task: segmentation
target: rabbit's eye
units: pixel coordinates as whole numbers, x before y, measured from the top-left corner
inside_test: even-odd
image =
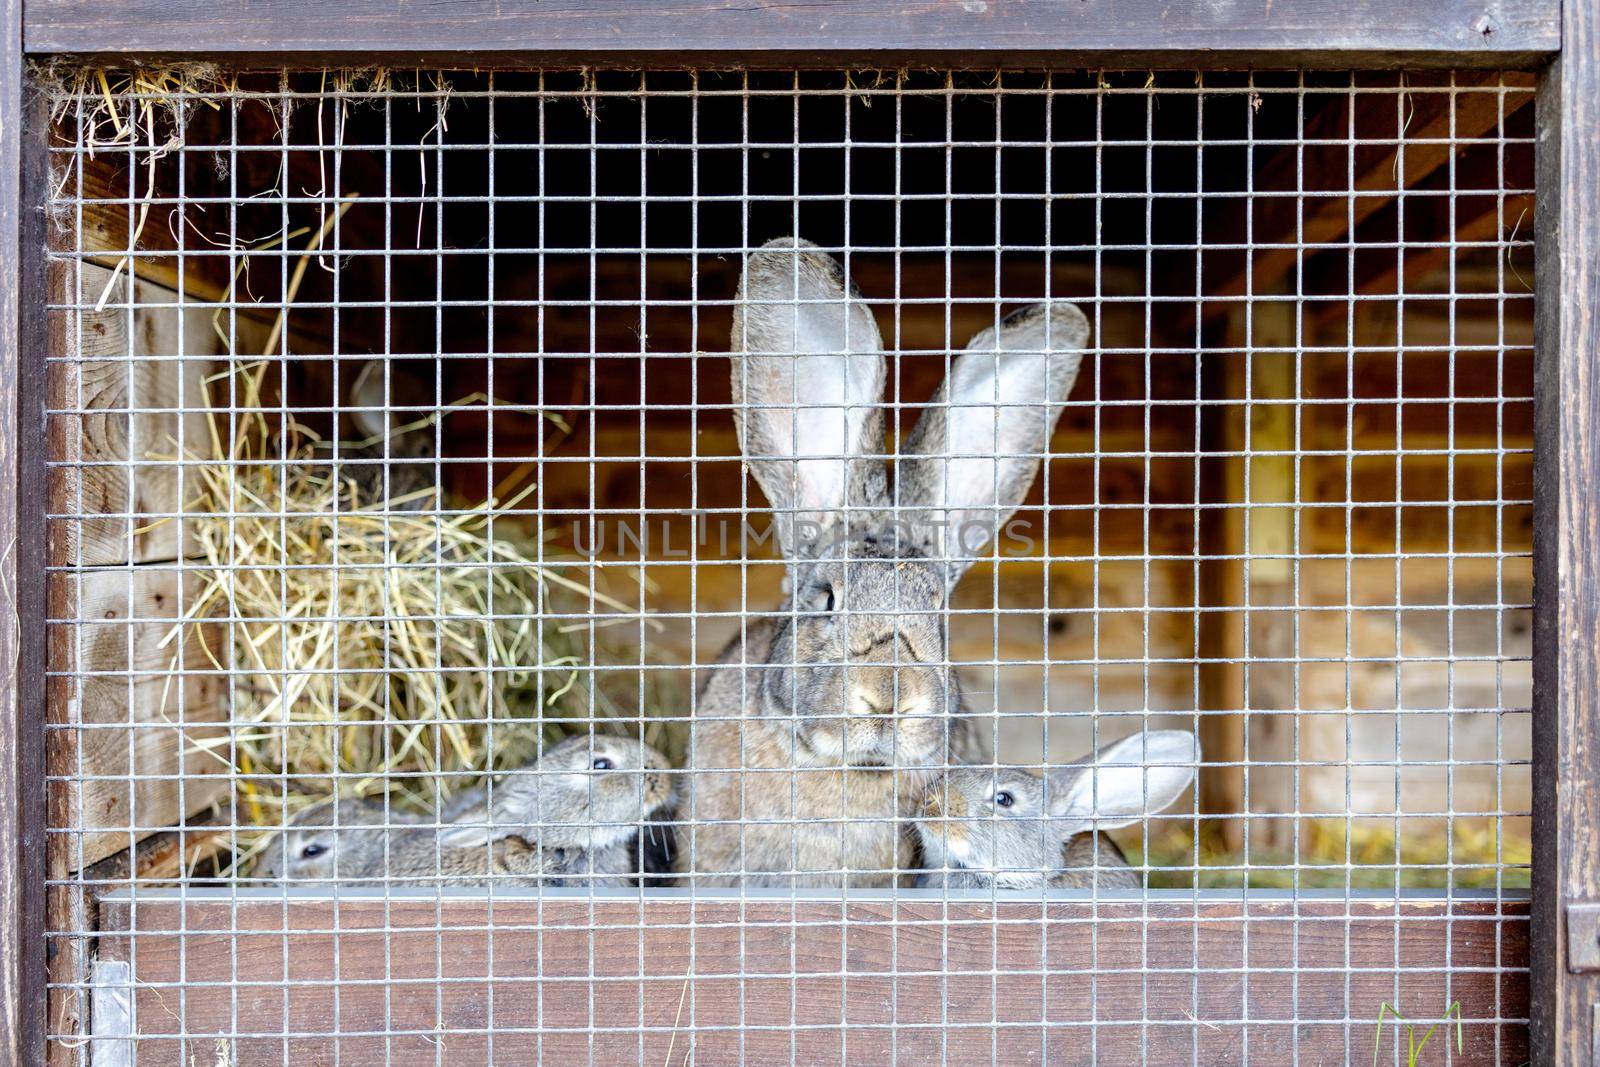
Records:
[[[832,614],[836,607],[836,598],[832,585],[824,585],[817,588],[811,597],[811,609],[815,612],[821,614]]]
[[[610,758],[604,757],[598,757],[593,760],[592,769],[596,771],[608,771],[614,769],[614,763]]]
[[[1012,793],[1003,790],[996,792],[994,799],[994,803],[1001,808],[1010,808],[1015,804],[1015,799]]]
[[[313,858],[322,854],[326,851],[326,847],[318,843],[310,843],[303,847],[300,854],[303,859]]]

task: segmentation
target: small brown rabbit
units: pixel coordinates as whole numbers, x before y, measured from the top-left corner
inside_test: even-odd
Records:
[[[642,830],[670,831],[653,825],[657,817],[672,806],[675,797],[667,760],[657,750],[632,738],[596,734],[571,737],[548,749],[537,761],[490,784],[476,803],[454,815],[454,825],[441,832],[440,841],[453,848],[478,849],[511,835],[539,845],[548,857],[541,873],[544,884],[627,885],[641,873],[635,843]]]
[[[916,827],[928,871],[919,876],[917,886],[963,888],[1030,888],[1043,886],[1089,888],[1139,888],[1142,882],[1116,844],[1100,831],[1129,825],[1174,803],[1193,780],[1200,754],[1195,736],[1187,731],[1145,731],[1109,745],[1092,758],[1042,776],[1026,769],[973,767],[951,770],[928,791]]]
[[[883,458],[885,362],[876,322],[834,259],[802,239],[775,239],[747,257],[734,307],[731,370],[735,422],[745,460],[771,506],[774,527],[788,567],[790,596],[770,617],[750,621],[709,670],[691,725],[687,834],[676,863],[700,885],[890,887],[913,862],[913,844],[903,828],[939,767],[984,758],[980,734],[968,719],[948,652],[946,611],[951,590],[1028,493],[1077,372],[1090,327],[1077,307],[1060,301],[1032,305],[977,333],[911,433],[900,442],[892,486]]]

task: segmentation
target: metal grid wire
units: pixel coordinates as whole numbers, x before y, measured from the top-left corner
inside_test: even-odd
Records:
[[[71,76],[55,88],[50,396],[49,832],[52,1055],[57,1063],[1168,1062],[1404,1062],[1402,1027],[1441,1025],[1427,1051],[1441,1062],[1519,1063],[1525,1059],[1531,574],[1532,77],[1512,73],[366,72],[207,74],[145,71]]]

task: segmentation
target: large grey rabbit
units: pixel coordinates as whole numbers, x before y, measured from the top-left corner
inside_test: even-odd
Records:
[[[1139,733],[1107,746],[1094,756],[1043,775],[1021,768],[970,767],[952,770],[930,787],[916,825],[927,870],[918,877],[918,886],[965,888],[1033,888],[1048,884],[1057,887],[1140,888],[1141,880],[1116,844],[1100,831],[1127,826],[1174,803],[1193,781],[1199,756],[1197,738],[1187,731],[1162,730]]]
[[[980,733],[965,720],[961,694],[948,663],[944,612],[951,589],[1028,492],[1077,371],[1089,326],[1078,308],[1061,302],[1029,306],[973,338],[900,451],[893,488],[883,458],[885,365],[876,324],[834,260],[800,239],[778,238],[747,258],[735,307],[731,344],[734,415],[745,460],[768,498],[779,543],[789,566],[789,598],[771,617],[750,621],[710,670],[691,724],[686,841],[679,844],[677,865],[700,885],[889,886],[913,862],[911,836],[903,830],[933,775],[955,757],[983,758]]]

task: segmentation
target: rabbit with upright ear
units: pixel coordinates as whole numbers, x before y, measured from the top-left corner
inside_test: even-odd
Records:
[[[954,585],[1022,501],[1032,483],[1081,360],[1089,325],[1078,308],[1061,301],[1031,306],[974,336],[901,450],[892,490],[884,461],[884,360],[875,321],[834,260],[799,238],[781,238],[747,257],[734,310],[731,363],[734,416],[745,460],[772,507],[773,525],[789,568],[789,599],[770,617],[750,621],[711,668],[691,722],[687,842],[679,842],[678,865],[701,885],[888,886],[912,862],[912,843],[902,829],[935,772],[956,756],[982,756],[981,737],[968,721],[947,651],[943,613]]]
[[[1142,882],[1114,842],[1101,831],[1129,825],[1174,803],[1192,783],[1200,753],[1195,736],[1187,731],[1162,730],[1139,733],[1108,746],[1091,759],[1042,776],[1021,768],[964,768],[951,770],[929,788],[916,827],[928,871],[918,877],[918,886],[965,888],[1097,887],[1102,888],[1139,888]]]
[[[454,825],[440,833],[441,844],[457,848],[481,848],[511,835],[536,844],[551,857],[543,874],[545,884],[623,885],[641,873],[634,849],[640,833],[669,833],[670,828],[654,825],[658,816],[675,802],[668,761],[652,747],[632,738],[597,734],[570,737],[550,748],[535,762],[495,783],[475,805],[454,815]]]

